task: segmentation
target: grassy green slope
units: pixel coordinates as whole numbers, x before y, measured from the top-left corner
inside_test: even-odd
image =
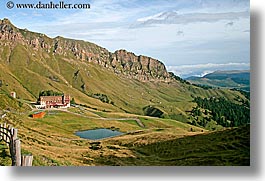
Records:
[[[0,112],[1,114],[5,112],[13,111],[17,112],[21,112],[30,110],[29,106],[28,106],[22,102],[18,101],[18,100],[13,98],[5,91],[0,89]]]
[[[53,54],[53,46],[48,53],[41,49],[34,49],[30,46],[5,41],[0,48],[0,108],[6,112],[10,111],[1,122],[7,122],[19,129],[19,138],[21,138],[23,151],[30,152],[34,155],[34,165],[108,165],[112,164],[129,165],[137,164],[141,165],[148,164],[161,165],[166,164],[166,156],[158,152],[152,156],[147,154],[152,152],[153,147],[158,141],[163,147],[168,141],[185,136],[199,134],[207,131],[201,128],[180,122],[187,122],[188,113],[196,104],[192,101],[194,97],[225,97],[234,102],[238,102],[234,99],[238,97],[245,99],[243,95],[237,91],[211,89],[207,90],[177,81],[167,82],[143,82],[113,73],[113,71],[93,63],[77,60],[71,52],[65,52],[65,55]],[[36,101],[41,90],[52,90],[69,94],[73,97],[77,103],[85,105],[82,109],[72,108],[67,111],[52,111],[43,118],[35,120],[29,117],[31,112],[24,100]],[[78,130],[115,127],[126,134],[120,137],[101,141],[102,149],[96,151],[89,148],[94,142],[81,139],[73,134]],[[165,119],[142,116],[144,114],[143,107],[150,106],[160,109],[164,114]],[[52,44],[53,40],[43,35],[19,29],[25,38],[32,40],[37,36],[41,36]],[[79,41],[80,45],[99,53],[104,49],[93,44]],[[103,102],[96,98],[92,98],[94,94],[106,95],[113,104]],[[20,99],[14,99],[9,96],[11,91],[15,91]],[[75,41],[59,37],[59,39],[64,40],[70,44]],[[137,117],[145,126],[141,126],[135,121]],[[167,164],[182,164],[168,160]],[[113,162],[119,156],[120,162]],[[196,146],[196,141],[191,143]],[[175,148],[174,142],[171,148]],[[186,150],[191,149],[187,145]],[[135,148],[130,145],[136,144]],[[124,120],[125,116],[129,120]],[[158,162],[153,161],[158,158]],[[103,118],[112,118],[110,120]],[[133,159],[140,158],[140,160]]]
[[[137,80],[127,78],[121,75],[120,76],[107,69],[95,64],[79,61],[61,56],[44,53],[40,50],[35,52],[30,48],[23,45],[18,45],[10,50],[9,62],[5,62],[2,58],[0,66],[4,73],[0,74],[0,79],[7,83],[8,87],[2,88],[8,91],[16,91],[19,97],[35,101],[40,91],[52,89],[53,90],[71,94],[76,100],[79,103],[85,104],[91,107],[96,107],[97,109],[113,111],[128,112],[139,114],[143,114],[143,108],[149,105],[156,106],[165,113],[165,115],[179,114],[186,115],[185,111],[190,110],[195,105],[192,102],[194,96],[208,97],[215,96],[227,97],[229,99],[233,100],[237,95],[243,97],[238,92],[227,90],[219,90],[215,89],[205,90],[201,88],[185,84],[175,81],[169,83],[161,82],[141,82]],[[96,93],[105,94],[115,104],[113,105],[104,103],[90,96]]]
[[[6,122],[14,126],[19,130],[18,135],[22,142],[22,148],[23,152],[34,154],[33,166],[42,165],[80,165],[102,165],[97,159],[99,155],[103,154],[107,157],[111,155],[123,155],[130,158],[131,153],[130,149],[121,145],[133,142],[137,144],[147,143],[151,143],[164,140],[168,140],[189,135],[199,134],[206,130],[173,120],[145,117],[139,117],[145,126],[144,128],[138,125],[135,120],[130,118],[121,120],[114,118],[110,120],[106,119],[105,120],[93,113],[94,112],[87,108],[85,112],[91,114],[75,114],[79,112],[77,108],[70,108],[70,112],[54,110],[55,111],[48,111],[45,117],[41,119],[33,119],[28,116],[31,112],[23,110],[24,114],[16,113],[14,111],[2,120],[0,122]],[[91,129],[95,129],[98,128],[115,128],[126,134],[115,138],[100,141],[102,148],[99,150],[90,149],[90,146],[96,141],[82,139],[74,134],[77,131]],[[0,160],[3,159],[8,160],[5,155],[0,155]],[[118,147],[116,151],[109,147]],[[125,117],[122,113],[121,115],[117,115],[117,117]],[[133,115],[127,114],[128,117],[136,117]],[[100,112],[96,112],[101,116]],[[87,159],[91,160],[88,163]]]
[[[225,130],[225,131],[216,132],[199,135],[185,137],[172,140],[158,142],[146,145],[142,145],[135,147],[131,148],[137,156],[128,158],[119,158],[114,156],[102,159],[98,158],[99,162],[103,164],[116,165],[152,165],[185,166],[246,166],[250,166],[250,126],[248,125],[243,127]]]
[[[6,105],[17,109],[11,109],[11,113],[2,121],[7,122],[19,129],[19,137],[22,141],[22,150],[26,153],[31,152],[34,156],[34,165],[137,165],[249,165],[250,150],[249,141],[249,125],[239,128],[229,129],[218,132],[208,132],[203,129],[173,120],[138,116],[145,127],[140,127],[133,119],[136,115],[121,113],[107,113],[96,111],[92,109],[80,110],[71,107],[70,112],[54,111],[49,111],[45,117],[41,119],[33,119],[27,116],[30,114],[27,106],[20,105],[18,101],[10,97],[2,92],[0,97],[1,109],[7,109]],[[74,132],[81,130],[100,128],[111,128],[111,126],[127,134],[119,137],[104,140],[100,142],[101,148],[98,150],[89,149],[93,141],[81,139],[74,135]],[[0,145],[0,159],[2,164],[6,165],[10,165],[10,160],[7,149]],[[128,117],[128,120],[118,120],[119,117]],[[102,117],[113,118],[112,120],[102,120]],[[80,112],[80,116],[74,113]]]

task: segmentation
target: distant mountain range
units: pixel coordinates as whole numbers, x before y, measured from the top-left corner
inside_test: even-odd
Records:
[[[236,70],[232,71],[216,71],[212,73],[210,73],[202,77],[196,77],[194,76],[186,78],[186,80],[193,84],[200,85],[204,85],[213,87],[217,87],[234,88],[247,91],[250,91],[250,71],[248,70],[242,70],[244,71],[239,70]]]

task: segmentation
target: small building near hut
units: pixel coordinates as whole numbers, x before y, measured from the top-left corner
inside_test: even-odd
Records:
[[[11,91],[10,96],[16,99],[16,92],[12,92]]]
[[[36,108],[40,109],[55,108],[69,108],[70,106],[70,95],[63,95],[61,96],[40,96],[38,103],[38,105],[36,105]]]
[[[44,117],[46,113],[44,112],[38,112],[33,114],[32,113],[32,118],[36,119],[41,118],[43,118]]]

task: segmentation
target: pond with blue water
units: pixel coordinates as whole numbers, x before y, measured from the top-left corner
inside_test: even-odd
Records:
[[[83,131],[79,131],[74,134],[78,136],[81,138],[93,140],[101,140],[101,139],[113,137],[118,136],[124,134],[124,133],[114,130],[101,128],[102,129],[89,130]]]

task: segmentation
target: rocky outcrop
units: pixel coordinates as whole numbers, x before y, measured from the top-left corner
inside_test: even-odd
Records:
[[[8,40],[13,41],[20,42],[22,41],[22,37],[21,33],[17,32],[13,25],[12,25],[8,19],[2,19],[4,20],[0,20],[0,40]]]
[[[110,61],[113,68],[120,73],[122,73],[132,78],[139,79],[137,80],[144,81],[156,81],[154,80],[168,81],[170,80],[170,76],[166,69],[164,64],[161,62],[155,59],[148,57],[140,55],[141,56],[136,56],[134,53],[128,52],[125,50],[119,50],[112,54],[111,57]]]
[[[6,45],[8,44],[13,46],[17,44],[28,45],[29,45],[35,50],[37,50],[42,49],[47,51],[50,49],[50,45],[45,40],[45,39],[49,39],[48,37],[42,34],[37,34],[37,32],[35,36],[28,36],[34,33],[24,29],[23,30],[16,27],[7,19],[2,19],[4,20],[0,20],[0,40],[2,40],[0,43],[2,45]]]
[[[38,51],[45,51],[49,53],[58,54],[67,57],[67,58],[72,57],[80,61],[85,61],[97,64],[110,70],[118,74],[124,75],[129,78],[133,78],[142,81],[171,81],[171,76],[167,71],[163,63],[155,59],[142,55],[138,56],[133,53],[129,52],[125,50],[119,50],[113,53],[110,52],[106,49],[96,45],[92,43],[87,42],[78,40],[67,39],[62,37],[57,37],[52,39],[43,34],[35,33],[29,31],[25,29],[19,29],[12,25],[8,19],[3,19],[5,20],[0,20],[0,40],[2,40],[0,44],[4,42],[6,46],[7,42],[13,45],[20,43],[20,44],[27,45],[31,46],[33,50]]]

